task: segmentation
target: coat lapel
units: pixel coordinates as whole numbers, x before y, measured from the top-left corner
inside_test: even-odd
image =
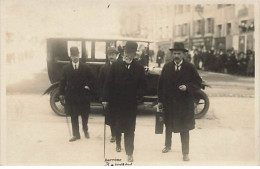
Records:
[[[180,71],[179,71],[177,76],[176,81],[180,81],[183,76],[185,76],[184,72],[185,66],[185,62],[184,59],[181,65]]]

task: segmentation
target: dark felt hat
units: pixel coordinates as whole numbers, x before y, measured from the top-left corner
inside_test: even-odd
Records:
[[[138,44],[135,42],[131,41],[127,41],[125,47],[125,52],[130,53],[138,51],[137,50]]]
[[[77,56],[79,54],[79,50],[78,47],[71,47],[70,50],[70,54],[73,56]]]
[[[187,48],[186,50],[183,43],[179,42],[175,42],[173,48],[168,49],[171,51],[179,51],[188,52]]]
[[[118,54],[120,52],[117,51],[115,47],[108,47],[107,50],[107,54],[114,54],[112,53]]]

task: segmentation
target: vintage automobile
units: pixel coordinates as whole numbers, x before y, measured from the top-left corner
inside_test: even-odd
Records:
[[[110,38],[108,39],[99,39],[69,38],[48,38],[47,41],[47,66],[49,78],[51,85],[43,94],[50,94],[50,104],[52,109],[56,114],[61,116],[65,116],[64,107],[63,103],[59,100],[59,83],[61,76],[62,67],[66,64],[70,62],[69,52],[70,46],[77,46],[80,51],[80,60],[91,68],[94,75],[97,81],[100,68],[106,62],[107,58],[106,51],[109,46],[113,46],[117,48],[120,53],[123,54],[123,47],[126,41],[134,41],[138,43],[138,48],[137,57],[143,49],[149,50],[150,41],[139,39],[124,38],[122,39],[117,38],[115,39]],[[144,97],[142,101],[139,106],[145,108],[154,108],[157,104],[157,86],[158,80],[161,70],[160,68],[149,67],[145,67],[146,73],[147,82],[147,86]],[[194,107],[195,109],[195,118],[199,118],[203,116],[207,111],[209,107],[209,100],[206,94],[200,89],[195,96],[196,100]],[[100,102],[100,96],[97,88],[92,97],[91,107],[102,106]]]

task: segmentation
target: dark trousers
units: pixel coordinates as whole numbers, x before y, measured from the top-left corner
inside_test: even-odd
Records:
[[[185,154],[189,154],[189,131],[185,132],[180,132],[181,141],[182,145],[182,153]],[[171,131],[166,128],[165,135],[165,146],[167,147],[171,147],[172,143],[172,131]]]
[[[128,131],[124,133],[124,140],[125,150],[127,155],[131,155],[133,154],[134,146],[134,135],[135,137],[134,131]],[[120,145],[121,147],[121,133],[117,131],[116,132],[116,145]]]
[[[87,132],[88,131],[88,127],[87,123],[88,125],[89,112],[85,111],[83,112],[78,106],[74,105],[70,106],[69,107],[71,117],[72,129],[73,136],[79,137],[80,135],[79,131],[79,127],[78,116],[81,115],[82,121],[82,128],[84,132]]]
[[[116,137],[116,132],[115,125],[110,125],[110,128],[112,137]]]

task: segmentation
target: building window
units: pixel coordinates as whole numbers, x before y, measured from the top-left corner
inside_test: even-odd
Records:
[[[181,36],[181,31],[182,33],[181,26],[181,25],[178,25],[178,36]]]
[[[231,23],[227,23],[226,28],[226,35],[231,35]]]
[[[197,35],[201,35],[202,33],[202,29],[203,25],[202,24],[202,20],[197,20],[196,24],[195,25],[195,34]]]
[[[240,33],[245,33],[247,30],[247,20],[243,20],[242,22],[241,20],[241,23],[239,27],[240,27]]]
[[[250,25],[248,27],[248,31],[254,31],[254,21],[251,21]]]
[[[175,15],[178,14],[178,7],[177,4],[174,8],[175,12],[174,10]]]
[[[217,28],[217,37],[221,37],[222,33],[221,35],[222,29],[222,25],[218,25]]]
[[[182,14],[183,12],[183,5],[179,5],[179,12],[177,13]]]
[[[190,12],[190,5],[185,5],[185,12],[188,12],[186,13]]]
[[[160,33],[159,31],[160,37],[161,40],[163,35],[162,28],[162,27],[160,27]]]
[[[182,34],[183,36],[187,36],[188,32],[188,24],[186,23],[187,24],[183,24],[182,29]]]
[[[218,4],[217,6],[218,8],[222,8],[224,6],[222,4]]]
[[[207,28],[206,26],[207,30],[207,33],[213,33],[214,31],[214,19],[212,18],[208,18],[207,21]]]

